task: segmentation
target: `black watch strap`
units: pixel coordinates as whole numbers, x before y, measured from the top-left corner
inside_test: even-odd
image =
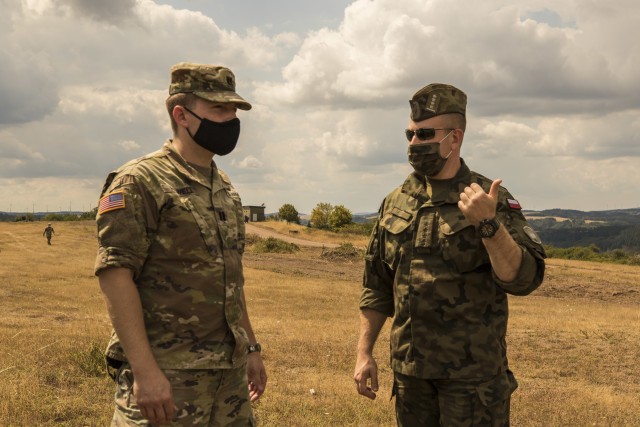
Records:
[[[495,216],[495,218],[482,220],[478,226],[477,230],[482,238],[489,238],[493,237],[496,233],[500,226],[500,223]]]
[[[248,347],[248,353],[258,352],[259,354],[261,351],[261,345],[258,343],[254,343],[256,344],[250,344]]]

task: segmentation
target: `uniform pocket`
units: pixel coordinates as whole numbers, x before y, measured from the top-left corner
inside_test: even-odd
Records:
[[[397,235],[404,232],[408,228],[411,223],[411,220],[413,216],[412,213],[402,210],[394,206],[389,212],[385,214],[381,222],[381,226],[393,235]]]
[[[453,211],[451,212],[441,213],[439,221],[440,239],[443,257],[446,262],[456,268],[459,273],[466,273],[478,270],[491,270],[489,257],[475,228],[464,216],[460,211]]]
[[[506,372],[501,372],[495,377],[488,381],[479,384],[476,388],[477,395],[480,402],[484,407],[492,407],[498,404],[505,402],[517,388],[518,384],[513,374],[510,370],[506,370]]]
[[[402,255],[404,246],[412,241],[412,235],[410,226],[413,215],[409,212],[394,207],[387,213],[383,217],[380,222],[380,226],[384,229],[384,247],[380,249],[383,251],[382,256],[383,261],[393,270],[395,270]]]

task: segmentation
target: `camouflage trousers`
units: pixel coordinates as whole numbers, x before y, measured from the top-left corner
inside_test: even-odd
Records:
[[[518,387],[512,372],[508,371],[490,379],[466,380],[431,380],[418,378],[395,373],[393,392],[396,398],[396,418],[398,427],[508,427],[510,415],[510,395]]]
[[[246,372],[246,366],[236,369],[206,370],[163,370],[172,387],[173,398],[178,410],[170,426],[203,426],[254,427],[256,424],[249,396]],[[118,371],[115,379],[117,384],[115,398],[115,410],[111,425],[113,427],[143,426],[148,427],[153,426],[150,422],[142,417],[141,413],[136,404],[133,392],[133,376],[130,366],[125,363]]]

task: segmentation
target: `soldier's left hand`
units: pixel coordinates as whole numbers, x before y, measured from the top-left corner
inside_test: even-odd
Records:
[[[266,388],[267,378],[266,371],[261,356],[259,352],[253,352],[248,355],[247,364],[247,370],[249,393],[251,402],[254,402],[258,400],[264,392]]]
[[[502,179],[496,179],[492,184],[488,195],[479,184],[474,183],[464,189],[463,193],[460,194],[460,199],[457,205],[469,222],[474,226],[478,226],[480,222],[485,219],[491,219],[495,217],[498,200],[499,189]]]

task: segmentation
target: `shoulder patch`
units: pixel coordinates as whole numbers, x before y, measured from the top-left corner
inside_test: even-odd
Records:
[[[514,209],[521,210],[522,208],[518,201],[514,199],[507,198],[507,202],[509,207],[512,209]]]
[[[537,244],[542,244],[541,238],[539,236],[530,226],[524,226],[523,229],[524,232],[530,240]]]
[[[101,214],[114,210],[121,209],[125,207],[125,203],[124,190],[118,190],[108,194],[101,198],[99,202],[98,213]]]

